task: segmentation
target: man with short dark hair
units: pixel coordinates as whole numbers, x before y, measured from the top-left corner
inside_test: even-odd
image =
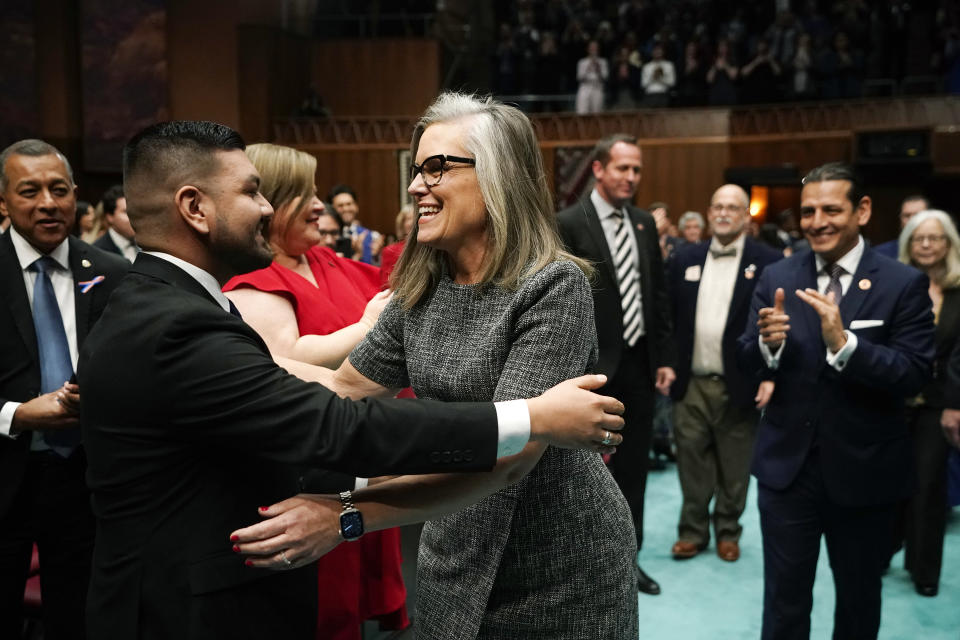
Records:
[[[918,394],[930,376],[934,350],[934,327],[926,275],[914,269],[879,256],[867,247],[859,231],[871,218],[871,198],[862,193],[851,168],[835,162],[814,169],[802,181],[800,223],[811,248],[767,267],[757,283],[747,327],[739,341],[738,359],[742,369],[775,379],[775,390],[759,423],[752,468],[759,487],[758,501],[763,539],[765,588],[762,639],[809,638],[813,586],[821,540],[825,537],[836,589],[834,638],[876,638],[880,622],[882,572],[889,556],[889,543],[897,502],[910,494],[913,475],[911,445],[904,418],[904,399]]]
[[[930,208],[929,202],[925,196],[916,194],[906,196],[902,202],[899,217],[899,227],[901,231],[912,217],[918,213]],[[899,238],[897,237],[889,241],[876,246],[875,250],[881,254],[894,259],[898,259],[899,253]]]
[[[610,381],[605,390],[622,400],[626,408],[624,417],[631,435],[610,462],[610,468],[632,511],[639,549],[642,545],[644,498],[651,443],[655,390],[666,396],[674,379],[675,355],[663,263],[656,223],[649,213],[631,206],[639,184],[642,165],[641,151],[634,136],[617,134],[599,141],[594,148],[592,165],[595,187],[587,198],[558,213],[559,230],[568,250],[598,266],[593,294],[599,354],[596,370],[607,375]],[[653,595],[660,593],[660,586],[636,565],[638,590]]]
[[[122,256],[132,263],[135,259],[139,250],[136,244],[135,233],[128,218],[126,199],[123,194],[123,185],[114,185],[107,190],[102,198],[103,204],[104,218],[108,226],[107,232],[96,240],[93,244],[99,248]]]
[[[89,598],[89,634],[97,639],[158,638],[315,638],[317,584],[309,554],[290,548],[244,560],[228,537],[270,511],[264,507],[299,493],[299,466],[306,464],[358,476],[492,469],[497,459],[517,453],[529,440],[608,451],[621,437],[608,431],[623,422],[603,409],[620,410],[618,401],[599,398],[567,381],[536,400],[491,404],[448,404],[419,400],[343,400],[319,384],[304,382],[277,366],[259,335],[243,322],[220,288],[235,275],[270,265],[272,254],[262,232],[274,212],[260,193],[260,176],[244,152],[244,140],[229,127],[207,122],[170,122],[151,126],[136,135],[124,148],[124,186],[133,225],[143,249],[81,352],[78,376],[85,395],[82,411],[89,452],[89,480],[98,527]],[[339,529],[347,540],[363,534],[362,515],[345,491]],[[290,513],[273,520],[283,526]],[[283,541],[299,533],[286,529]]]
[[[0,638],[19,638],[22,632],[24,589],[34,543],[38,546],[42,581],[44,638],[84,638],[84,611],[95,525],[84,480],[86,458],[79,425],[80,388],[72,382],[78,351],[127,268],[126,261],[91,246],[70,235],[76,216],[76,188],[68,161],[56,148],[40,140],[21,140],[0,152],[0,212],[11,220],[11,228],[0,237]]]

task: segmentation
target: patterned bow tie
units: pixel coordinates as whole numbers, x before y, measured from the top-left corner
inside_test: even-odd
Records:
[[[737,253],[736,248],[732,247],[724,249],[716,249],[711,247],[709,250],[713,258],[735,257]]]

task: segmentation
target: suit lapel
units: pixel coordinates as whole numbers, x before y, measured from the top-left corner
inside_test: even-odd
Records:
[[[785,301],[793,299],[799,311],[799,320],[803,323],[802,328],[798,326],[798,334],[814,336],[822,342],[822,335],[819,316],[815,310],[796,296],[795,290],[809,288],[817,290],[817,280],[816,263],[813,251],[807,251],[801,261],[800,268],[795,272],[796,276],[792,288],[784,287]],[[793,324],[795,314],[791,314],[791,324]]]
[[[636,241],[638,252],[638,267],[642,280],[645,274],[649,274],[649,257],[646,249],[648,233],[656,233],[656,229],[647,229],[641,222],[638,211],[633,207],[625,204],[624,209],[626,210],[630,225]]]
[[[746,304],[746,300],[751,292],[750,287],[753,280],[757,277],[754,248],[749,238],[745,238],[744,247],[739,265],[730,306],[731,309],[737,309]],[[746,275],[749,272],[752,274],[749,279]],[[706,251],[704,257],[704,262],[706,258]]]
[[[13,246],[9,230],[0,237],[0,299],[5,300],[17,328],[28,350],[35,360],[39,358],[36,334],[29,301],[24,283],[22,271]]]
[[[169,261],[141,252],[137,257],[130,270],[131,273],[139,273],[157,279],[205,298],[220,309],[220,303],[210,295],[200,283],[185,271]]]
[[[78,346],[82,345],[88,331],[91,308],[93,297],[99,293],[95,286],[85,292],[79,283],[93,280],[97,274],[97,265],[92,263],[88,256],[87,248],[81,243],[72,238],[69,239],[70,247],[69,260],[75,286],[74,292],[76,324],[76,337]]]
[[[872,251],[868,248],[864,252],[850,285],[839,306],[845,328],[849,328],[850,321],[857,318],[861,308],[870,293],[877,269],[876,261]]]
[[[943,292],[943,300],[937,323],[936,332],[936,344],[940,345],[947,343],[951,335],[957,332],[960,321],[960,289],[948,289]]]
[[[581,204],[584,210],[588,234],[595,247],[595,254],[601,258],[602,268],[606,270],[615,287],[618,283],[612,256],[598,215],[589,197],[581,199]]]

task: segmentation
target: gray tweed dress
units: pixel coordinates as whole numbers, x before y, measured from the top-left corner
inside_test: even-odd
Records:
[[[637,550],[629,507],[598,454],[548,447],[536,467],[524,479],[453,515],[426,523],[421,540],[418,561],[417,636],[426,639],[636,639],[638,635],[637,596],[632,568]],[[409,312],[393,300],[361,344],[350,354],[350,362],[369,379],[388,387],[412,386],[419,397],[450,401],[495,401],[536,396],[560,381],[585,373],[596,359],[597,351],[590,287],[582,272],[570,261],[554,261],[513,292],[503,288],[457,285],[447,276]]]

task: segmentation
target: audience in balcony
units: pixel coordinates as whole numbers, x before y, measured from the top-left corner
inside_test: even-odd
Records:
[[[596,41],[598,59],[590,67],[600,69],[602,59],[610,69],[605,78],[596,71],[590,81],[601,84],[608,109],[632,108],[635,104],[659,106],[665,102],[675,106],[724,105],[815,99],[838,99],[933,90],[960,92],[960,19],[948,0],[940,0],[937,7],[895,0],[884,2],[851,0],[829,3],[819,0],[791,3],[793,10],[776,10],[778,3],[756,0],[740,3],[651,0],[582,0],[560,1],[506,0],[497,4],[497,20],[502,24],[498,50],[517,51],[531,61],[532,74],[518,73],[513,59],[498,67],[493,84],[501,94],[548,93],[552,95],[573,94],[583,82],[578,63],[590,41]],[[664,92],[662,83],[645,80],[640,70],[653,61],[656,50],[675,68],[675,83]],[[540,61],[541,55],[550,57],[548,75]],[[551,46],[539,46],[550,38]]]

